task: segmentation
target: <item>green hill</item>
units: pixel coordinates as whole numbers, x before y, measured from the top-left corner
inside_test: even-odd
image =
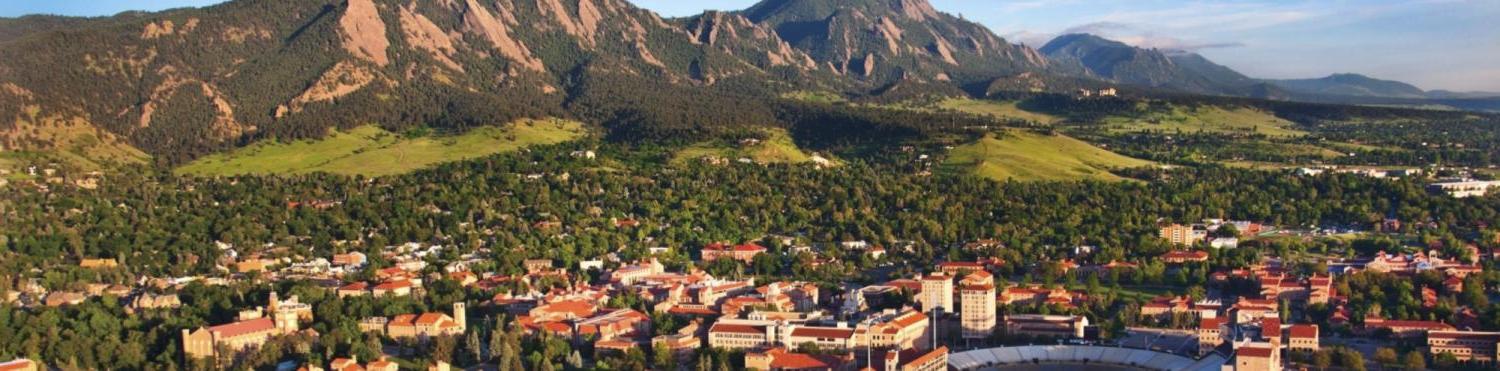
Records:
[[[349,175],[381,176],[406,173],[437,164],[480,157],[517,150],[527,146],[561,143],[581,137],[586,133],[581,123],[559,120],[524,120],[501,127],[480,127],[461,135],[406,138],[374,126],[363,126],[344,132],[336,132],[321,140],[286,143],[265,142],[223,154],[204,157],[176,169],[177,174],[201,176],[220,176],[250,174],[297,174],[321,172]]]
[[[716,141],[699,143],[680,150],[673,156],[672,163],[679,165],[709,157],[713,157],[733,161],[743,158],[747,158],[759,163],[789,163],[793,164],[811,162],[814,156],[803,151],[798,147],[785,129],[775,128],[763,129],[765,138],[756,142],[731,143]]]
[[[1120,155],[1094,146],[1074,138],[1058,135],[1051,136],[1019,131],[1009,131],[1001,138],[991,135],[977,141],[952,149],[943,164],[944,170],[966,172],[994,180],[1042,181],[1087,179],[1102,180],[1119,180],[1124,179],[1111,173],[1111,169],[1147,166],[1152,165],[1152,162]]]

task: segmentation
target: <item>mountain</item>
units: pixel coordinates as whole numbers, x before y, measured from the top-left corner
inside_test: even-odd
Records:
[[[934,9],[926,0],[764,0],[738,13],[754,23],[773,30],[794,47],[807,53],[814,61],[843,75],[878,84],[907,80],[951,81],[961,84],[984,82],[1003,76],[1044,69],[1050,64],[1037,50],[1007,42],[983,26]]]
[[[920,94],[927,91],[958,93],[957,85],[987,83],[995,78],[1046,69],[1050,62],[1035,50],[1011,44],[977,24],[936,10],[924,0],[766,0],[745,10],[666,19],[623,0],[238,0],[204,8],[186,8],[154,13],[130,12],[106,18],[32,17],[0,20],[0,91],[0,149],[28,152],[66,151],[69,158],[90,158],[94,152],[148,153],[158,162],[177,163],[259,140],[322,137],[332,128],[349,129],[373,122],[396,133],[418,125],[458,129],[546,116],[564,116],[603,125],[614,138],[657,137],[702,133],[738,125],[764,125],[778,120],[765,101],[786,91],[809,90]],[[94,143],[100,150],[82,150],[68,143]],[[124,156],[133,163],[143,156]]]
[[[1196,93],[1276,98],[1282,96],[1280,92],[1229,68],[1215,63],[1197,54],[1184,52],[1141,48],[1089,34],[1068,34],[1057,37],[1039,49],[1057,64],[1065,66],[1058,69],[1125,84],[1184,91]]]
[[[1296,93],[1322,95],[1358,97],[1398,98],[1429,98],[1428,93],[1419,88],[1402,82],[1376,79],[1357,74],[1335,74],[1327,77],[1314,79],[1266,80],[1270,83]]]
[[[200,9],[179,9],[156,13],[127,13],[107,18],[30,17],[0,21],[0,94],[0,148],[41,151],[59,149],[59,137],[86,134],[116,146],[132,146],[157,156],[159,161],[176,162],[262,138],[320,137],[331,127],[347,128],[373,122],[394,130],[417,125],[464,127],[535,116],[576,115],[599,123],[624,117],[688,128],[702,122],[769,121],[769,112],[725,110],[738,101],[728,91],[750,95],[767,88],[794,88],[802,84],[840,87],[846,82],[779,38],[777,33],[732,14],[707,14],[694,20],[670,21],[622,0],[240,0]],[[724,118],[723,111],[750,112],[748,117]],[[730,102],[714,108],[716,100]]]

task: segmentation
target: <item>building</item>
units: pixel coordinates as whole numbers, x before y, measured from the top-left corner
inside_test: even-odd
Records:
[[[1274,347],[1278,349],[1281,347],[1282,339],[1281,323],[1279,317],[1268,317],[1261,320],[1261,338],[1272,345]]]
[[[1140,315],[1147,317],[1159,318],[1166,317],[1179,313],[1189,313],[1192,309],[1192,299],[1187,296],[1165,296],[1155,298],[1140,307]]]
[[[1196,332],[1200,355],[1210,353],[1220,346],[1224,342],[1225,326],[1228,321],[1224,318],[1205,318],[1201,320]]]
[[[591,336],[597,340],[607,340],[632,337],[639,335],[649,335],[651,331],[651,322],[648,316],[640,312],[629,309],[620,309],[580,321],[576,325],[576,333],[580,336]]]
[[[856,328],[856,333],[861,336],[857,340],[859,345],[876,348],[927,348],[930,343],[929,318],[921,312],[911,309],[900,311],[889,310],[870,317]]]
[[[217,349],[227,349],[233,352],[238,352],[259,347],[273,336],[290,334],[299,331],[299,322],[305,320],[311,321],[312,314],[310,306],[299,302],[295,296],[284,304],[278,300],[276,293],[272,292],[269,301],[269,307],[241,312],[239,322],[198,329],[194,331],[183,329],[181,333],[184,354],[193,359],[215,357]]]
[[[845,354],[841,356],[831,355],[816,355],[794,352],[790,351],[783,347],[776,347],[759,352],[749,352],[745,354],[745,368],[752,370],[781,371],[801,371],[805,370],[812,371],[851,371],[855,369],[856,363],[852,354]]]
[[[949,351],[947,347],[943,346],[930,350],[913,349],[897,350],[887,350],[884,356],[873,358],[869,369],[885,371],[946,371]]]
[[[1440,182],[1429,185],[1429,189],[1435,192],[1443,193],[1456,198],[1481,197],[1485,196],[1490,189],[1500,186],[1500,181],[1458,180],[1460,181]]]
[[[1369,316],[1365,320],[1364,326],[1367,331],[1374,331],[1382,329],[1387,329],[1391,331],[1392,337],[1399,338],[1418,338],[1432,331],[1450,331],[1457,330],[1453,326],[1439,322],[1431,321],[1389,320],[1373,316]]]
[[[101,259],[82,259],[79,265],[81,268],[90,269],[107,269],[119,267],[118,261],[113,258],[103,258]]]
[[[1084,338],[1085,330],[1089,325],[1088,319],[1083,316],[1053,315],[1031,315],[1010,315],[1005,317],[1005,325],[1008,334],[1016,335],[1021,334],[1035,336],[1045,336],[1059,338]]]
[[[1181,245],[1193,245],[1206,239],[1208,234],[1207,226],[1200,224],[1185,225],[1179,224],[1171,224],[1160,228],[1158,236],[1174,244]]]
[[[395,339],[414,339],[423,340],[441,336],[453,336],[462,335],[466,328],[466,310],[464,302],[455,302],[452,307],[452,315],[433,312],[418,315],[412,314],[397,315],[385,323],[384,333],[388,336]]]
[[[379,284],[371,289],[371,293],[377,297],[391,296],[400,297],[410,295],[413,286],[410,280],[399,280]]]
[[[1282,364],[1280,358],[1280,353],[1276,348],[1269,344],[1265,343],[1250,343],[1239,347],[1235,352],[1235,358],[1233,362],[1235,371],[1278,371],[1282,370]]]
[[[1167,263],[1178,264],[1193,262],[1206,262],[1209,258],[1209,254],[1204,251],[1190,250],[1180,251],[1171,251],[1165,254],[1161,257],[1163,261]]]
[[[953,276],[940,272],[921,277],[920,281],[922,288],[917,299],[924,311],[931,311],[937,308],[942,308],[943,312],[948,313],[953,313],[956,309],[953,302],[954,291]]]
[[[259,347],[273,336],[283,334],[276,327],[272,319],[263,317],[256,319],[199,329],[195,331],[182,330],[182,341],[184,353],[190,358],[195,359],[215,357],[217,349],[222,347],[236,353],[242,351]]]
[[[960,297],[960,314],[961,336],[966,339],[982,339],[990,337],[994,333],[996,325],[996,306],[997,296],[993,276],[989,273],[981,270],[968,275],[961,280],[959,285]]]
[[[1315,352],[1320,349],[1319,342],[1319,328],[1317,325],[1305,324],[1291,325],[1288,331],[1287,344],[1287,350]]]
[[[28,359],[18,359],[5,362],[0,362],[0,371],[39,371],[40,367],[37,363]]]
[[[817,349],[840,350],[849,350],[857,347],[857,332],[853,328],[833,327],[805,326],[794,325],[779,329],[778,333],[783,334],[778,343],[788,346],[799,347],[806,345],[814,345]]]
[[[709,328],[708,335],[708,343],[710,347],[735,350],[759,349],[773,345],[775,338],[774,334],[775,330],[774,326],[768,323],[751,324],[747,323],[733,323],[734,321],[721,320]]]
[[[753,243],[744,244],[733,246],[729,246],[725,244],[716,243],[707,245],[702,249],[701,253],[703,261],[713,261],[722,258],[732,259],[747,263],[752,262],[755,256],[767,252],[766,248]]]
[[[1427,332],[1427,341],[1431,354],[1437,354],[1444,353],[1451,354],[1461,361],[1471,361],[1493,363],[1500,358],[1500,332],[1486,332],[1440,330]]]

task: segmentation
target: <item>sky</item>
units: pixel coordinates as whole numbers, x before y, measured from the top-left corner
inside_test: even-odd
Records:
[[[1500,18],[1500,0],[930,0],[937,9],[980,23],[1013,42],[1039,47],[1056,35],[1077,32],[1093,33],[1137,46],[1190,50],[1256,78],[1309,78],[1349,72],[1408,82],[1425,89],[1500,91],[1500,27],[1491,23]],[[184,6],[200,6],[219,2],[214,0],[0,0],[0,17],[39,13],[87,16],[109,15],[126,10],[154,10]],[[752,5],[756,0],[631,0],[637,4],[668,16],[692,15],[705,9],[734,10]]]

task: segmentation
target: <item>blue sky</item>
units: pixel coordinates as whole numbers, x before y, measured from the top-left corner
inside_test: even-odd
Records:
[[[1057,34],[1071,32],[1091,32],[1139,46],[1193,50],[1253,77],[1272,78],[1319,77],[1338,72],[1352,72],[1409,82],[1426,89],[1500,91],[1500,27],[1491,24],[1500,17],[1500,0],[934,0],[929,0],[939,9],[984,24],[1009,40],[1038,47]],[[151,10],[182,6],[200,6],[218,2],[211,0],[0,0],[0,16],[45,13],[94,16],[134,9]],[[637,4],[668,16],[690,15],[706,9],[742,9],[756,0],[633,0]]]

